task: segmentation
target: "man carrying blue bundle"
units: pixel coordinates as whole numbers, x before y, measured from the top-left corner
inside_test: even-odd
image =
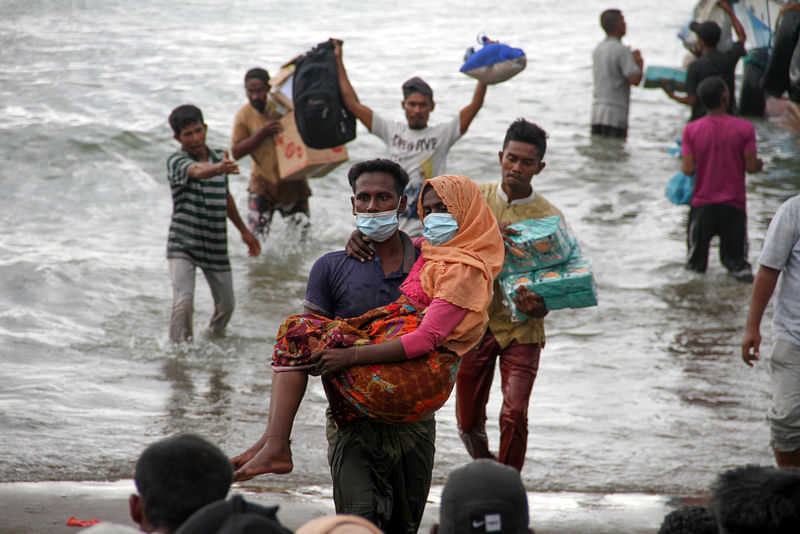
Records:
[[[730,89],[721,77],[711,76],[701,82],[696,89],[700,100],[708,110],[707,115],[687,124],[682,135],[682,171],[688,175],[695,174],[695,184],[692,197],[687,232],[688,257],[686,266],[690,271],[706,272],[711,239],[717,234],[720,239],[720,260],[733,277],[740,281],[749,283],[753,281],[751,266],[747,259],[747,247],[745,171],[753,173],[762,170],[763,162],[757,157],[756,138],[753,124],[746,120],[729,115],[726,111],[730,101]]]
[[[543,317],[548,313],[544,300],[524,286],[520,286],[515,303],[518,309],[530,317],[522,322],[514,322],[512,309],[504,301],[499,283],[495,281],[493,299],[488,308],[489,326],[477,348],[463,356],[456,382],[456,411],[460,436],[472,458],[493,458],[485,431],[486,411],[496,361],[499,357],[502,388],[504,398],[500,416],[501,445],[496,459],[521,471],[527,448],[527,412],[530,397],[538,369],[540,353],[545,341]],[[502,171],[502,181],[481,184],[480,189],[497,220],[508,245],[515,231],[507,226],[521,221],[556,216],[564,217],[562,212],[534,190],[531,184],[532,178],[545,168],[546,132],[537,125],[520,118],[508,128],[499,157]]]
[[[369,131],[382,139],[389,149],[389,159],[398,163],[409,174],[409,183],[405,191],[408,200],[407,209],[400,216],[400,229],[413,238],[422,235],[423,226],[417,212],[418,200],[425,180],[445,173],[446,159],[450,148],[466,131],[483,104],[487,86],[478,80],[471,102],[466,106],[449,122],[435,126],[428,126],[429,115],[434,109],[433,91],[425,81],[415,76],[402,84],[403,100],[401,104],[405,114],[406,122],[387,120],[360,102],[349,80],[344,67],[340,41],[334,41],[337,59],[340,90],[346,107],[366,126]]]

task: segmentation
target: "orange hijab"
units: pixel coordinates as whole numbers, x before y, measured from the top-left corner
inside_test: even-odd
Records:
[[[459,230],[451,240],[440,246],[434,246],[426,240],[422,246],[422,254],[426,261],[420,275],[420,281],[425,292],[430,298],[438,298],[468,310],[467,314],[442,344],[460,356],[475,346],[482,338],[488,319],[487,308],[492,298],[493,282],[500,270],[504,259],[504,247],[498,224],[477,185],[465,176],[441,175],[427,181],[434,189],[459,225]],[[418,206],[418,214],[423,220],[421,194]]]

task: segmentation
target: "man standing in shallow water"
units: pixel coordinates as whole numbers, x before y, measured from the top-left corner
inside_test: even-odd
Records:
[[[779,467],[800,467],[800,196],[794,196],[782,204],[770,223],[759,260],[760,265],[753,286],[745,334],[741,349],[743,361],[749,366],[759,359],[761,341],[760,326],[765,310],[777,286],[777,294],[774,307],[772,332],[775,339],[774,347],[768,362],[770,369],[770,386],[772,401],[768,416],[771,434],[771,443],[776,462]]]
[[[608,9],[601,14],[600,23],[607,36],[593,51],[593,68],[594,96],[591,115],[591,132],[595,135],[623,138],[627,137],[628,117],[631,85],[639,85],[643,76],[643,60],[639,50],[632,50],[621,43],[621,38],[626,34],[626,23],[621,11],[617,9]]]
[[[703,117],[709,111],[703,103],[698,93],[700,83],[707,78],[713,76],[720,76],[727,85],[730,97],[726,110],[729,115],[734,115],[738,113],[735,100],[735,70],[739,59],[747,54],[745,48],[746,32],[730,4],[727,0],[720,0],[717,5],[728,14],[737,37],[737,41],[733,43],[729,49],[724,52],[716,49],[721,38],[721,28],[715,21],[695,22],[690,23],[690,29],[697,35],[697,49],[693,51],[698,57],[687,67],[686,82],[686,96],[680,96],[667,86],[663,87],[664,92],[672,99],[678,102],[692,107],[690,122]]]
[[[249,154],[253,160],[253,164],[248,191],[248,226],[252,232],[263,240],[267,237],[275,211],[279,211],[283,217],[302,230],[304,234],[310,224],[308,198],[311,193],[306,179],[287,181],[281,181],[278,169],[274,135],[281,132],[280,115],[277,111],[273,102],[268,99],[269,75],[267,71],[261,68],[253,68],[246,73],[244,81],[246,93],[249,102],[241,107],[235,116],[231,140],[233,158],[237,160]]]
[[[359,417],[343,426],[337,426],[329,407],[327,415],[328,460],[330,464],[336,513],[353,514],[369,519],[388,534],[410,534],[418,531],[430,487],[435,447],[435,420],[433,414],[418,421],[398,424],[385,423],[366,417]],[[351,201],[358,228],[371,238],[369,262],[350,257],[343,250],[326,254],[316,261],[309,274],[303,306],[305,313],[313,313],[326,317],[357,317],[373,309],[390,304],[401,294],[399,289],[420,253],[406,234],[398,229],[398,215],[406,209],[406,197],[403,193],[409,177],[398,164],[382,158],[355,164],[349,172],[348,179],[353,191]],[[268,472],[285,473],[293,469],[288,437],[269,435],[265,432],[256,444],[243,454],[232,459],[238,481]],[[281,372],[283,381],[273,380],[270,404],[270,418],[277,397],[287,398],[281,387],[298,387],[288,381],[298,381],[303,390],[308,379],[306,372]],[[263,448],[269,452],[269,461],[260,464],[257,454]]]
[[[500,416],[500,444],[497,460],[521,471],[527,450],[528,422],[527,417],[529,400],[538,370],[540,355],[545,339],[543,318],[548,312],[543,299],[524,287],[520,288],[516,303],[518,309],[529,316],[524,322],[515,322],[512,318],[513,310],[505,304],[499,283],[495,281],[493,298],[488,308],[489,322],[485,335],[476,348],[464,355],[456,380],[456,412],[460,436],[472,458],[495,458],[489,449],[485,428],[486,410],[496,363],[499,358],[503,398]],[[536,193],[531,182],[545,167],[546,133],[537,125],[519,118],[508,128],[499,157],[502,175],[501,181],[481,184],[480,189],[499,225],[505,240],[515,232],[507,226],[524,220],[558,216],[563,217],[562,212],[541,195]]]
[[[207,126],[204,122],[201,110],[193,105],[182,105],[172,111],[168,120],[182,149],[170,155],[167,160],[167,175],[171,188],[173,203],[172,219],[169,230],[167,252],[173,288],[173,304],[169,335],[171,343],[183,342],[192,337],[192,321],[196,266],[201,268],[211,289],[215,310],[209,324],[209,332],[221,335],[231,318],[235,304],[230,263],[227,250],[227,215],[239,231],[250,256],[258,256],[261,251],[260,244],[241,220],[235,203],[228,190],[227,174],[238,174],[238,166],[222,149],[210,149],[206,144]]]

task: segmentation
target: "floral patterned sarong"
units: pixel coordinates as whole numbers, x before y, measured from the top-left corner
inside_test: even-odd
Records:
[[[338,399],[331,398],[331,405],[338,423],[364,416],[390,423],[412,422],[423,418],[441,408],[451,393],[460,362],[460,357],[440,347],[429,354],[401,362],[352,366],[338,373],[327,376],[326,389]],[[412,304],[406,297],[401,295],[396,301],[386,306],[372,310],[358,317],[332,320],[316,314],[305,314],[290,316],[281,324],[273,353],[273,366],[284,371],[287,367],[306,368],[311,354],[323,349],[382,343],[414,331],[420,324],[424,310]],[[337,409],[338,401],[342,401],[345,409]]]

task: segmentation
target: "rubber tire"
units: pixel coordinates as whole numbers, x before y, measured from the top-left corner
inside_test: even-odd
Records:
[[[800,32],[800,10],[791,9],[784,12],[781,16],[773,38],[773,44],[770,56],[765,71],[761,80],[761,88],[770,96],[781,97],[790,86],[789,69]]]
[[[756,61],[748,61],[744,63],[744,69],[739,98],[739,111],[741,115],[760,117],[764,115],[766,103],[766,99],[764,91],[760,88],[760,82],[764,72],[765,68]],[[750,52],[754,57],[759,51],[766,55],[766,49],[756,49]]]
[[[789,97],[794,102],[800,102],[800,38],[795,47],[791,60],[788,73],[790,82],[789,89]]]

